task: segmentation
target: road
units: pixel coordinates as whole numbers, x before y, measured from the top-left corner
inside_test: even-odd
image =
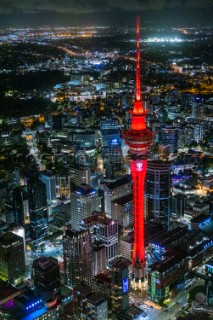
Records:
[[[167,309],[159,307],[158,305],[147,299],[143,299],[139,297],[136,294],[132,293],[130,295],[130,303],[134,303],[138,307],[146,312],[148,316],[144,319],[147,320],[176,320],[179,313],[183,312],[183,308],[184,306],[187,310],[188,293],[192,288],[199,285],[203,285],[203,280],[191,280],[187,286],[187,288],[184,288],[179,291],[179,293],[168,302],[168,307]]]
[[[30,278],[31,277],[32,265],[33,261],[39,257],[44,256],[50,256],[55,258],[58,259],[59,262],[62,261],[62,257],[63,253],[62,243],[60,244],[54,244],[54,240],[50,241],[45,241],[46,243],[45,249],[40,252],[33,252],[32,250],[28,250],[26,253],[25,259],[26,273],[26,278]]]

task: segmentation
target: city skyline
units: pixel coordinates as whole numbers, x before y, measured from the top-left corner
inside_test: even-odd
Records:
[[[0,319],[23,320],[76,320],[89,318],[93,320],[187,320],[191,319],[210,320],[213,315],[213,102],[212,56],[213,40],[213,24],[208,25],[207,15],[203,26],[202,17],[211,7],[210,2],[159,1],[133,2],[134,12],[127,1],[118,1],[116,9],[111,1],[105,3],[92,1],[69,2],[79,19],[73,19],[67,1],[14,1],[10,2],[13,11],[8,10],[8,1],[0,1],[5,9],[0,18],[2,26],[6,22],[10,27],[0,27],[0,293]],[[67,4],[67,14],[62,12]],[[190,27],[193,19],[196,27]],[[86,11],[80,14],[83,5]],[[114,22],[121,27],[112,27]]]

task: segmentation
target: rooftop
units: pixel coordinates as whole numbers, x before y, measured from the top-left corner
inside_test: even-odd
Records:
[[[131,193],[129,194],[124,196],[113,201],[112,202],[119,205],[123,205],[125,204],[133,201],[133,193]]]
[[[91,294],[87,297],[88,301],[94,305],[97,305],[105,301],[105,300],[100,294],[96,293],[93,293]]]
[[[189,234],[189,232],[186,228],[180,227],[175,227],[177,228],[165,232],[156,237],[155,239],[151,241],[154,244],[156,244],[162,247],[167,247],[165,246],[171,247],[172,244],[177,242],[185,237]]]
[[[110,190],[112,190],[122,186],[126,184],[131,183],[132,179],[130,174],[129,176],[128,174],[123,176],[122,177],[117,179],[117,180],[106,185],[106,187]]]
[[[56,265],[58,265],[58,263],[57,259],[50,257],[39,257],[39,258],[33,261],[33,268],[35,268],[43,272],[45,272],[50,269]]]
[[[97,190],[93,189],[90,185],[84,183],[78,186],[74,189],[73,193],[80,196],[89,196],[97,194]]]
[[[94,278],[96,282],[101,282],[101,284],[106,283],[111,284],[112,279],[112,275],[110,271],[108,270],[104,270],[102,271],[95,276]]]
[[[78,295],[80,295],[86,297],[92,293],[92,288],[90,286],[84,285],[79,285],[75,287],[74,286],[73,291]]]
[[[43,170],[45,171],[40,171],[39,174],[42,175],[50,177],[54,176],[53,172],[49,170]]]
[[[17,242],[23,242],[23,241],[22,237],[19,236],[11,232],[7,232],[3,233],[0,237],[0,245],[5,246],[7,246]]]
[[[192,219],[191,218],[191,223],[200,223],[211,220],[211,217],[204,214],[201,214],[197,216]]]
[[[115,223],[115,221],[107,217],[105,213],[102,213],[97,211],[93,211],[93,215],[84,219],[83,220],[85,224],[93,224],[91,223],[97,224],[97,223],[105,225],[110,225],[114,223]]]

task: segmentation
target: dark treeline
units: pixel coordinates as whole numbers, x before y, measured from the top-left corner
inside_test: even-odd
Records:
[[[18,75],[14,73],[6,74],[0,74],[0,92],[4,92],[7,90],[15,90],[23,92],[28,92],[35,89],[38,90],[47,90],[53,87],[55,84],[63,82],[69,81],[69,77],[64,75],[63,72],[59,71],[43,71],[45,72],[39,71],[41,72],[30,72],[23,75],[20,74]]]

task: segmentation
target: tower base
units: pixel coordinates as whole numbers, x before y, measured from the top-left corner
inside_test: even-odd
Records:
[[[145,286],[146,274],[146,262],[144,262],[140,264],[134,264],[136,265],[132,266],[132,276],[131,285],[134,290],[144,290],[146,285]]]

